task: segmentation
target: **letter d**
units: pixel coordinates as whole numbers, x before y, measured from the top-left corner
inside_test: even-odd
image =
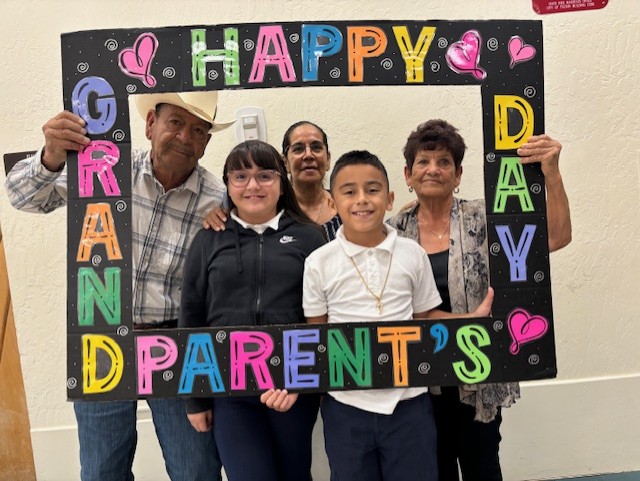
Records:
[[[92,334],[82,335],[83,383],[83,393],[88,394],[94,394],[107,392],[113,390],[119,383],[122,377],[124,366],[124,357],[121,349],[117,343],[109,337],[104,335]],[[108,373],[102,377],[98,379],[98,350],[102,350],[109,358],[111,364]]]

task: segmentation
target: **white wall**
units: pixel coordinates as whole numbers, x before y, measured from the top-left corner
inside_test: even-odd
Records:
[[[640,199],[640,87],[640,19],[637,0],[613,0],[602,10],[541,16],[534,14],[529,0],[433,0],[422,2],[411,0],[379,0],[318,2],[279,0],[255,2],[146,0],[105,2],[96,0],[11,2],[0,0],[1,63],[5,72],[0,77],[0,148],[3,153],[34,149],[42,144],[41,125],[62,108],[60,53],[60,33],[79,30],[272,21],[375,19],[543,19],[547,132],[564,143],[561,165],[572,208],[574,242],[551,257],[559,379],[525,386],[523,400],[505,413],[502,456],[506,480],[537,479],[590,473],[640,470],[640,424],[636,400],[640,395],[640,363],[636,348],[640,343],[636,320],[640,258],[633,246],[640,235],[637,206]],[[65,274],[66,214],[64,209],[45,217],[19,213],[10,208],[3,189],[0,193],[0,211],[25,380],[37,468],[40,481],[75,479],[77,468],[72,408],[65,400]],[[401,146],[409,131],[426,118],[443,117],[459,127],[471,148],[466,158],[461,194],[466,197],[482,196],[480,95],[474,87],[373,87],[369,88],[287,89],[223,92],[220,116],[229,117],[241,105],[257,105],[265,108],[270,142],[277,146],[289,122],[309,118],[327,129],[334,158],[352,148],[367,148],[379,154],[390,171],[399,206],[411,199],[402,180]],[[136,469],[139,480],[160,480],[157,448],[147,422],[143,422]],[[223,159],[235,141],[232,130],[215,136],[203,165],[219,174]]]

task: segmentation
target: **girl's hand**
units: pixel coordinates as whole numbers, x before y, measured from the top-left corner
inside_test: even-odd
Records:
[[[208,410],[200,413],[190,414],[186,414],[193,428],[198,432],[206,432],[210,431],[212,427],[213,415],[212,410]]]
[[[262,394],[260,397],[261,402],[270,408],[280,412],[286,412],[294,405],[298,397],[297,393],[289,394],[286,389],[281,390],[279,389],[270,389]]]
[[[220,207],[216,207],[208,213],[203,223],[204,229],[212,229],[216,231],[221,231],[225,230],[225,222],[227,221],[227,217],[228,211],[227,211]]]

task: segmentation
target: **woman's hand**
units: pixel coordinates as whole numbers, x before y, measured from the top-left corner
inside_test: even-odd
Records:
[[[494,297],[494,291],[492,287],[489,287],[487,294],[485,298],[482,302],[471,315],[473,317],[489,317],[491,313],[491,310]]]
[[[294,405],[298,397],[297,393],[289,394],[286,389],[281,390],[279,389],[270,389],[262,394],[260,397],[261,402],[270,408],[280,412],[286,412]]]
[[[227,217],[228,211],[220,207],[216,207],[208,213],[203,223],[204,229],[212,229],[216,231],[221,231],[225,230],[225,222],[227,221]]]
[[[540,135],[531,136],[526,143],[516,150],[523,164],[532,163],[540,163],[544,176],[552,179],[556,176],[560,176],[559,165],[559,158],[562,147],[561,143],[545,134]]]
[[[193,428],[198,432],[206,432],[210,431],[212,427],[213,417],[213,410],[208,410],[200,413],[190,414],[186,414]]]

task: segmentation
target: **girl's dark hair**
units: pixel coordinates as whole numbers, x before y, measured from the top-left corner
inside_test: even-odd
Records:
[[[322,135],[323,142],[329,152],[328,139],[327,135],[324,130],[317,125],[309,121],[303,120],[304,121],[299,121],[293,124],[288,128],[283,137],[282,144],[282,154],[286,156],[287,151],[291,144],[290,137],[293,131],[297,128],[304,125],[310,125],[318,130]]]
[[[282,158],[275,148],[267,143],[257,140],[248,140],[235,146],[229,154],[225,162],[223,170],[223,181],[228,187],[228,173],[234,170],[251,169],[254,165],[260,169],[269,169],[277,171],[280,175],[280,179],[282,190],[282,194],[279,198],[277,205],[277,211],[283,210],[297,222],[315,225],[300,208],[295,196],[292,186],[288,178],[285,166]],[[230,208],[234,208],[235,206],[231,198],[227,193]]]
[[[466,150],[466,146],[464,140],[456,128],[446,121],[439,119],[433,119],[419,125],[409,136],[403,151],[407,167],[410,172],[418,152],[424,150],[436,150],[439,146],[446,149],[452,154],[456,169],[461,165]]]

